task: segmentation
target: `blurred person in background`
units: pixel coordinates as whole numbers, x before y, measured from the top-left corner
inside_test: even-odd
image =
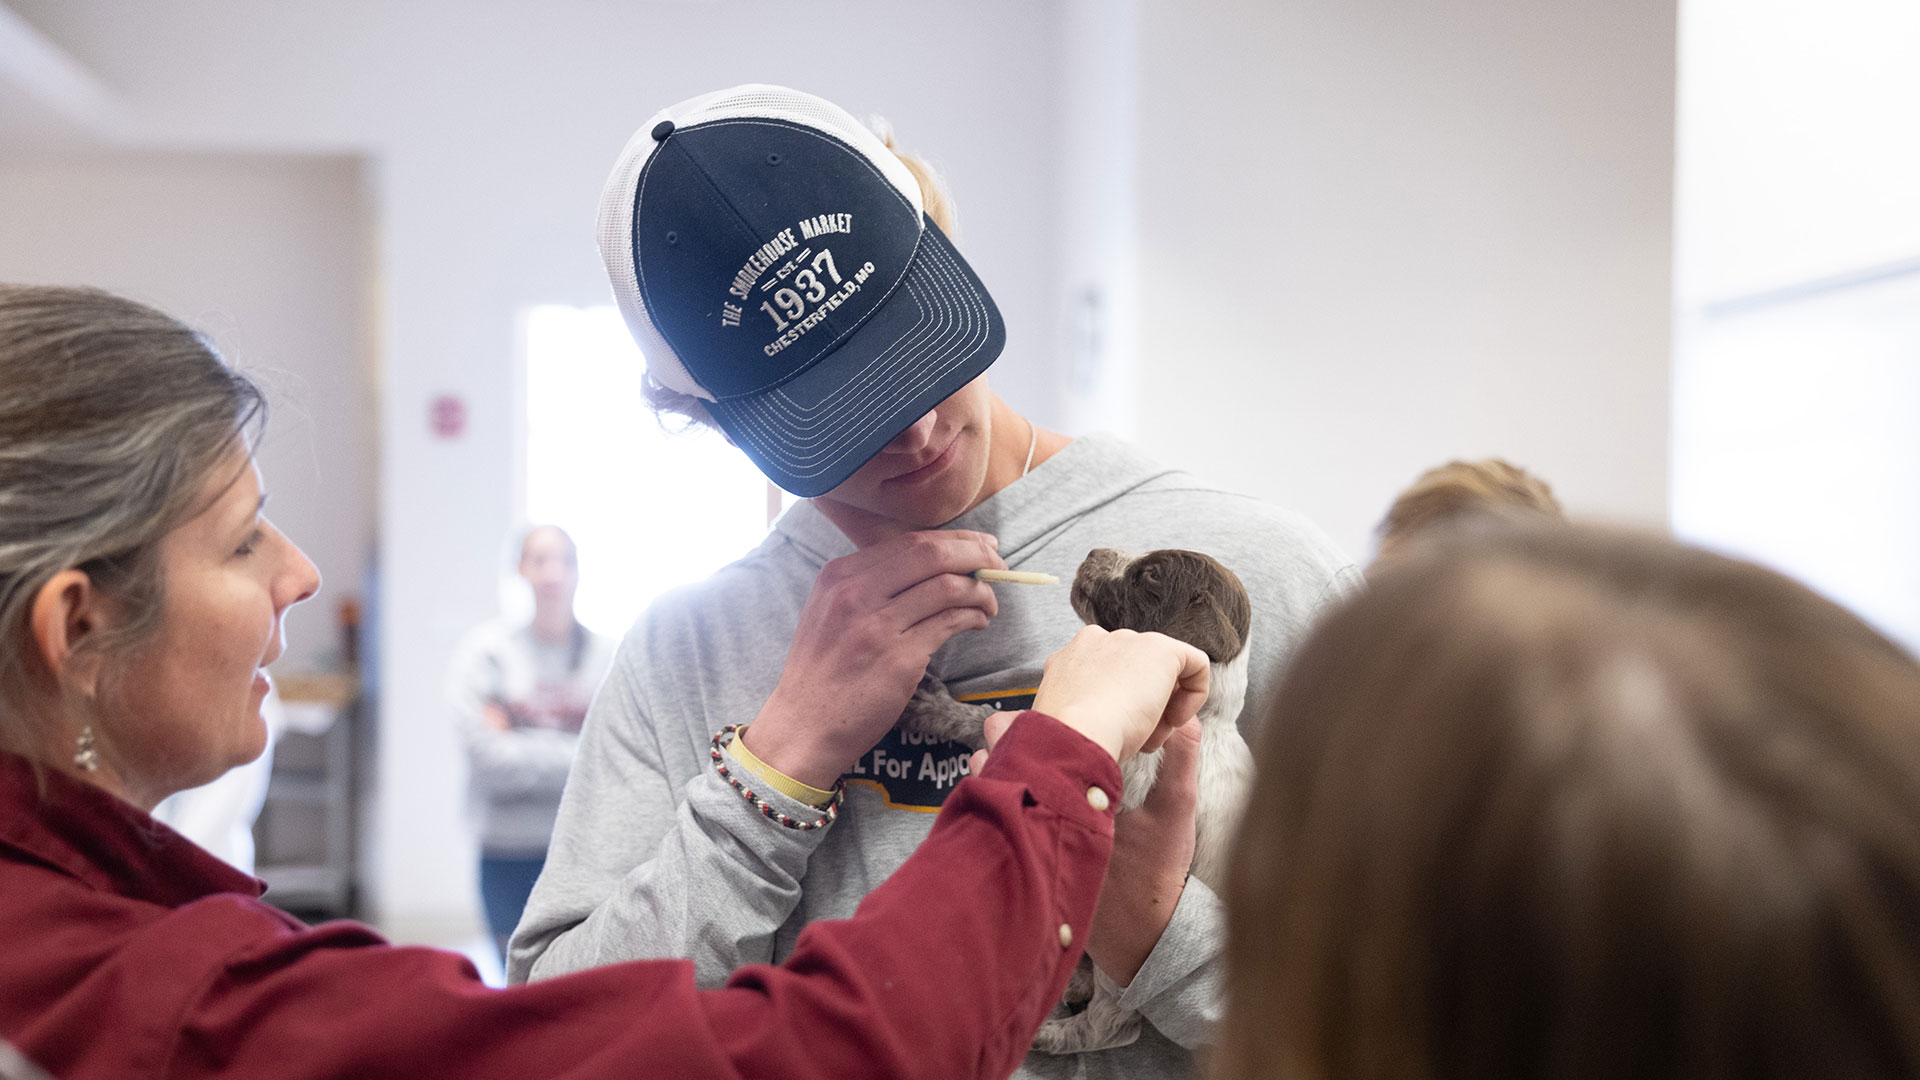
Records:
[[[1860,619],[1780,574],[1659,538],[1577,527],[1494,523],[1423,539],[1372,576],[1368,590],[1329,615],[1300,649],[1257,750],[1260,798],[1247,811],[1229,884],[1229,1005],[1217,1056],[1219,1080],[1666,1080],[1920,1077],[1920,663]]]
[[[533,614],[530,622],[501,617],[475,628],[460,644],[450,664],[447,693],[467,751],[470,805],[480,850],[478,880],[490,933],[502,958],[544,862],[558,806],[579,741],[579,733],[593,695],[610,666],[616,642],[585,627],[575,616],[574,602],[579,580],[577,547],[569,535],[556,525],[538,525],[524,533],[516,570],[532,591]]]
[[[1480,517],[1565,520],[1564,510],[1545,481],[1523,469],[1497,457],[1470,461],[1455,460],[1426,471],[1397,497],[1376,527],[1376,561],[1389,560],[1412,538],[1434,527]]]

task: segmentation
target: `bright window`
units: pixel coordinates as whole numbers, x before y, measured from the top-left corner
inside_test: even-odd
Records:
[[[557,524],[571,532],[581,552],[581,583],[575,608],[581,621],[598,630],[618,635],[661,592],[702,579],[759,544],[767,532],[769,485],[744,455],[711,430],[666,431],[647,407],[641,393],[642,360],[615,307],[540,306],[526,315],[525,517],[528,522]]]
[[[1839,601],[1911,647],[1920,647],[1920,203],[1920,6],[1909,0],[1683,0],[1681,30],[1672,521],[1680,536],[1770,563]]]
[[[1920,648],[1920,274],[1753,310],[1704,318],[1683,338],[1675,397],[1673,525],[1681,536],[1773,565],[1841,602],[1911,648]]]

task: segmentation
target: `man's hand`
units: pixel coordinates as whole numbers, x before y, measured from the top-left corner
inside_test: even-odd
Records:
[[[812,787],[827,788],[898,720],[935,651],[958,632],[984,628],[998,607],[992,587],[968,576],[977,568],[1005,568],[991,536],[959,529],[906,533],[826,564],[806,601],[777,687],[750,727],[750,750],[771,767]]]
[[[1164,755],[1155,784],[1139,807],[1121,812],[1116,819],[1114,850],[1088,938],[1087,953],[1099,969],[1122,986],[1129,985],[1152,951],[1171,920],[1195,853],[1195,822],[1200,731],[1197,723],[1176,728],[1164,744]]]

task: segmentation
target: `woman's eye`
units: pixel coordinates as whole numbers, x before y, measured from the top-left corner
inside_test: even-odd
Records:
[[[254,553],[263,538],[263,532],[256,528],[236,550],[235,554],[239,556],[248,556]]]

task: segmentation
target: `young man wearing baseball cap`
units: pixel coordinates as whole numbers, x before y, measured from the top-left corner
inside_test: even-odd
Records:
[[[995,589],[970,573],[1004,567],[1070,576],[1091,548],[1190,547],[1212,554],[1240,574],[1254,601],[1253,670],[1243,724],[1264,716],[1286,653],[1317,609],[1355,585],[1359,573],[1319,530],[1296,515],[1207,486],[1108,437],[1071,438],[1039,429],[991,392],[983,373],[1003,349],[1006,334],[992,297],[948,239],[938,184],[834,104],[778,86],[739,86],[668,107],[643,126],[621,155],[603,197],[599,239],[620,307],[646,358],[655,403],[718,428],[776,483],[802,497],[756,550],[701,584],[660,599],[634,626],[592,707],[541,880],[513,942],[510,976],[521,981],[637,957],[691,957],[702,985],[717,985],[739,965],[783,958],[808,921],[846,916],[914,850],[966,767],[969,748],[900,732],[893,725],[925,673],[963,699],[1012,710],[1029,704],[1044,659],[1079,627],[1063,587]],[[1017,1076],[1187,1076],[1219,1010],[1220,902],[1201,884],[1184,880],[1192,848],[1191,742],[1176,737],[1169,752],[1181,761],[1146,804],[1121,816],[1112,869],[1085,950],[1147,1022],[1137,1042],[1093,1053],[1032,1053]],[[928,956],[927,963],[966,970],[965,956]]]

